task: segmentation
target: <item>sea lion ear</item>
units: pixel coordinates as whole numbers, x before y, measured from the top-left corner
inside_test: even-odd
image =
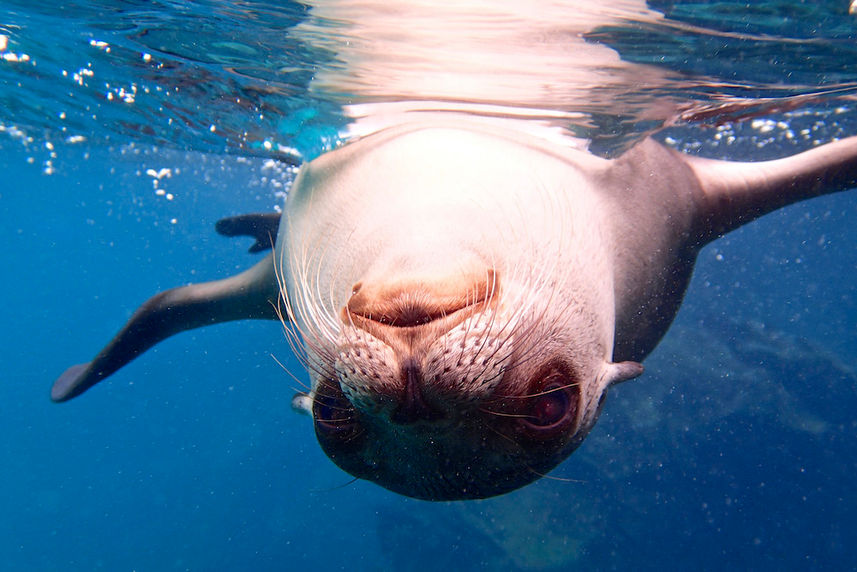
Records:
[[[605,368],[602,377],[602,386],[606,387],[636,378],[642,374],[644,370],[643,365],[637,362],[631,361],[625,361],[616,363],[610,362],[605,364]]]
[[[306,415],[312,416],[312,410],[313,400],[312,396],[306,393],[300,392],[294,395],[291,401],[291,405],[294,411]]]

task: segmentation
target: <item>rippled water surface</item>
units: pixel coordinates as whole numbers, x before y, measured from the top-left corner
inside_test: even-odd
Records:
[[[616,388],[588,442],[545,480],[495,500],[437,505],[402,498],[343,474],[319,450],[309,420],[292,413],[289,399],[306,379],[276,324],[234,323],[190,332],[169,340],[79,400],[59,406],[48,402],[49,385],[64,368],[93,354],[148,295],[173,285],[225,276],[253,263],[242,241],[217,237],[212,225],[220,216],[271,209],[280,204],[299,162],[384,125],[419,113],[456,113],[518,121],[610,156],[648,133],[683,151],[749,159],[779,156],[856,132],[857,20],[845,1],[715,2],[358,2],[83,1],[63,2],[0,1],[0,236],[4,249],[0,401],[0,553],[6,570],[431,569],[566,570],[576,566],[600,569],[852,569],[857,535],[856,437],[857,339],[857,195],[852,191],[795,205],[733,233],[703,251],[683,310],[641,379]]]
[[[312,155],[334,144],[343,133],[352,104],[396,102],[408,109],[454,108],[486,113],[515,113],[541,116],[582,137],[604,139],[638,135],[727,102],[751,104],[746,99],[815,96],[815,102],[850,101],[857,75],[853,20],[844,2],[779,3],[681,2],[647,5],[636,0],[521,3],[512,1],[444,3],[408,2],[391,6],[353,0],[312,5],[284,2],[78,2],[68,3],[7,1],[0,4],[0,32],[6,37],[0,76],[4,123],[65,136],[162,145],[208,152],[269,153],[282,145]],[[789,107],[793,100],[781,99],[751,106],[748,110]]]

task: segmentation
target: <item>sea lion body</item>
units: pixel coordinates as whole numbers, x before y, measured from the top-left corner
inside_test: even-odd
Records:
[[[642,359],[654,349],[678,311],[699,248],[725,232],[774,209],[811,196],[851,188],[857,178],[857,137],[833,143],[784,159],[760,163],[735,163],[686,157],[648,138],[614,160],[599,158],[585,150],[503,124],[478,123],[453,115],[393,126],[339,148],[303,166],[289,194],[281,220],[263,215],[228,219],[217,226],[223,234],[255,236],[254,251],[270,246],[275,250],[250,270],[226,280],[168,290],[146,303],[94,361],[70,368],[56,382],[51,397],[62,402],[85,391],[158,341],[183,329],[231,319],[287,317],[300,337],[313,388],[295,404],[312,412],[319,441],[331,459],[348,472],[409,496],[433,500],[487,497],[512,490],[540,477],[572,452],[593,426],[609,385],[640,375]]]

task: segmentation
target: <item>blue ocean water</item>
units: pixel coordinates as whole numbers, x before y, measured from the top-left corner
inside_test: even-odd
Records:
[[[294,173],[271,163],[265,140],[312,156],[331,145],[343,123],[338,102],[308,90],[314,65],[333,56],[297,43],[263,53],[306,15],[306,6],[285,3],[127,2],[28,3],[0,2],[0,33],[10,39],[2,54],[29,54],[29,62],[0,60],[0,227],[4,256],[0,400],[0,555],[7,570],[111,570],[452,569],[536,570],[599,569],[853,569],[857,534],[857,415],[857,225],[857,196],[854,191],[812,200],[770,215],[717,241],[702,252],[686,302],[671,332],[646,363],[647,374],[612,391],[601,419],[582,448],[546,479],[495,500],[431,504],[400,497],[367,482],[354,482],[325,457],[315,441],[311,421],[291,411],[290,398],[308,379],[289,349],[279,324],[242,322],[195,330],[169,339],[81,398],[59,406],[48,401],[50,384],[67,366],[90,358],[147,296],[174,285],[226,276],[252,263],[245,241],[217,236],[212,224],[225,215],[274,209]],[[794,71],[790,95],[813,85],[844,85],[857,79],[845,56],[857,26],[837,3],[766,2],[766,10],[741,11],[742,3],[674,3],[668,6],[684,24],[719,26],[733,35],[691,36],[728,47],[700,72],[743,81],[786,66]],[[746,158],[791,152],[793,139],[782,136],[759,148],[771,123],[748,121],[718,130],[692,124],[669,133],[678,147]],[[857,133],[855,114],[844,100],[807,103],[805,115],[773,111],[774,134],[808,129],[820,140]],[[245,134],[235,107],[224,104],[224,93],[259,93],[258,83],[288,63],[293,92],[270,90],[254,102],[255,133]],[[116,108],[104,94],[147,83],[188,89],[169,112],[190,122],[168,121],[158,94]],[[775,30],[792,39],[808,35],[815,28],[817,40],[801,45],[805,59],[758,39]],[[152,75],[126,62],[143,61],[144,43],[165,66]],[[613,35],[611,43],[642,58],[646,42],[625,46],[634,36]],[[97,70],[78,84],[62,71]],[[690,74],[689,60],[675,56],[675,68]],[[770,67],[735,54],[765,55]],[[771,85],[759,83],[756,95],[771,95]],[[651,29],[643,39],[652,43],[663,30]]]

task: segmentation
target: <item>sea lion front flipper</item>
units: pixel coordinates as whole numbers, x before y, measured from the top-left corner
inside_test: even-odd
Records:
[[[145,302],[133,315],[125,326],[91,362],[70,367],[55,382],[51,391],[51,399],[56,402],[66,401],[80,394],[112,374],[160,341],[182,331],[217,323],[242,319],[279,319],[276,304],[279,293],[272,253],[252,267],[237,275],[221,280],[173,288],[157,294]]]
[[[215,229],[219,234],[230,237],[241,236],[249,236],[255,238],[256,242],[250,246],[248,252],[255,253],[274,248],[281,217],[281,213],[262,213],[260,214],[250,214],[227,217],[216,222]]]
[[[683,156],[683,160],[695,172],[703,191],[703,202],[698,218],[698,236],[701,243],[705,243],[763,215],[789,204],[813,197],[845,190],[857,186],[857,136],[826,144],[792,156],[770,161],[752,162],[731,162]]]

